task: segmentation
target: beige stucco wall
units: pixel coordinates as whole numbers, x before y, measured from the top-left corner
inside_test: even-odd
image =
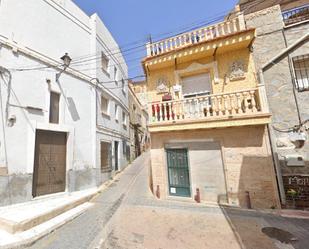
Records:
[[[271,208],[272,206],[279,207],[279,204],[275,176],[267,132],[265,125],[248,127],[187,131],[163,133],[151,133],[152,142],[151,153],[151,160],[154,190],[159,184],[161,198],[169,198],[168,191],[168,183],[166,157],[164,148],[168,145],[181,142],[184,147],[186,143],[208,143],[215,142],[221,146],[222,160],[229,204],[245,207],[245,191],[249,191],[253,208]],[[190,176],[205,174],[199,162],[198,168],[195,159],[189,159],[190,171]],[[205,186],[197,186],[196,182],[192,182],[190,186],[195,188],[191,190],[193,200],[196,188],[204,189]],[[219,154],[216,153],[212,154],[205,150],[205,156],[208,152],[209,158]],[[202,201],[207,201],[203,196],[207,195],[202,195]],[[218,159],[216,163],[209,161],[214,165],[218,164]],[[201,185],[203,181],[199,180]],[[207,161],[204,156],[203,160]]]

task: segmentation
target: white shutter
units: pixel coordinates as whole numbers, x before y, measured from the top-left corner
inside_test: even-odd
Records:
[[[203,73],[205,74],[201,74],[182,78],[182,83],[183,95],[189,95],[205,93],[210,93],[211,91],[211,81],[210,74],[208,73]]]

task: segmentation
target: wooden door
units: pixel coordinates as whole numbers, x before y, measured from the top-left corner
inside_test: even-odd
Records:
[[[33,186],[33,197],[38,196],[60,192],[64,192],[66,184],[66,144],[67,142],[66,133],[49,131],[37,130],[36,134],[35,155],[34,167]]]

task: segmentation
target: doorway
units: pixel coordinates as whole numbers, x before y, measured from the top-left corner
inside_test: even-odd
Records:
[[[167,156],[168,176],[169,186],[169,194],[173,196],[191,197],[190,182],[189,172],[188,157],[188,150],[186,149],[168,149],[166,150]]]
[[[37,130],[36,132],[35,155],[34,164],[33,187],[33,197],[56,193],[65,191],[66,181],[66,151],[67,137],[66,133],[60,132]]]

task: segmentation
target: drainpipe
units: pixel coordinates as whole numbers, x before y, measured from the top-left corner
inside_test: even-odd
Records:
[[[272,135],[271,133],[272,129],[270,125],[266,125],[268,126],[268,132],[271,148],[273,162],[275,166],[275,169],[279,192],[281,200],[281,201],[284,205],[286,202],[286,198],[283,183],[280,166],[278,161],[277,152]],[[294,49],[295,48],[302,42],[308,39],[309,37],[309,33],[299,38],[296,42],[289,46],[262,66],[260,70],[259,71],[259,75],[260,85],[263,86],[265,91],[265,86],[264,73],[268,68],[275,64],[275,61],[279,59],[287,53]],[[262,93],[260,97],[267,96],[263,94]],[[264,99],[261,99],[262,104]],[[268,102],[264,102],[265,104]]]

